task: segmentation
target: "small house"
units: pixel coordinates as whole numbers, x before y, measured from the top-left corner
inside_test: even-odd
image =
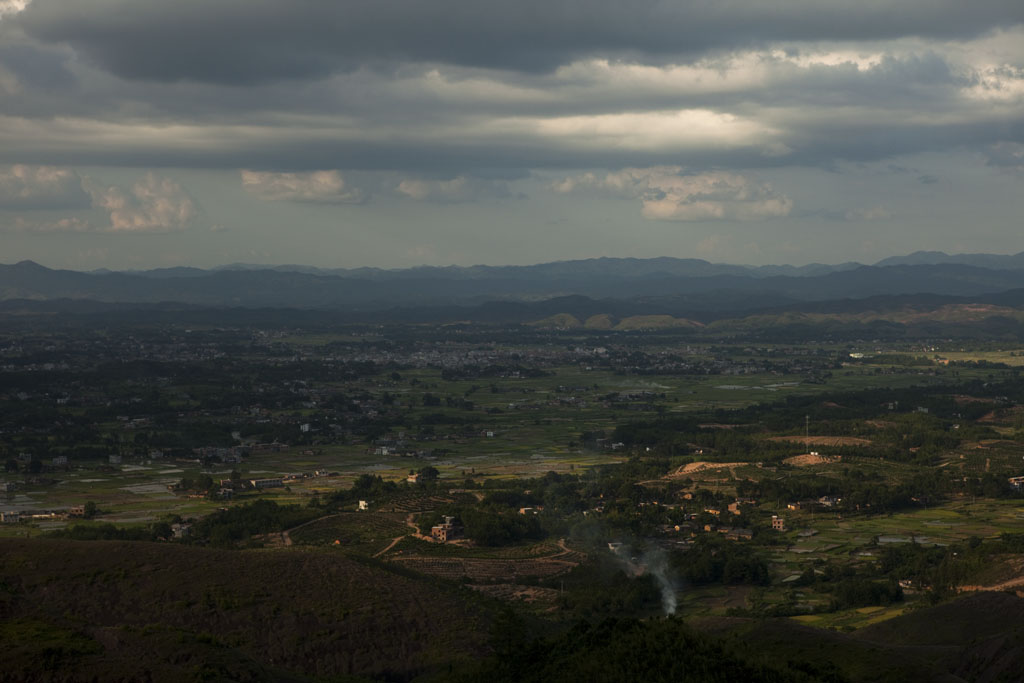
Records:
[[[435,541],[442,542],[446,542],[461,537],[463,531],[462,527],[454,523],[454,518],[446,515],[444,523],[432,527],[431,532],[431,536]]]
[[[284,486],[283,479],[279,478],[267,478],[263,479],[253,479],[249,481],[253,489],[262,489],[280,487]]]

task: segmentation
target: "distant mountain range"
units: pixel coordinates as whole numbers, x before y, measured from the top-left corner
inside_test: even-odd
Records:
[[[880,266],[903,265],[925,265],[958,264],[997,269],[1024,269],[1024,252],[1011,255],[988,254],[980,253],[951,255],[938,251],[918,251],[908,255],[884,259],[873,265]]]
[[[586,276],[649,277],[679,276],[684,277],[705,277],[719,275],[734,275],[759,278],[777,276],[817,276],[839,271],[853,270],[868,265],[857,262],[845,262],[835,265],[816,263],[801,266],[785,265],[751,266],[713,263],[700,259],[661,257],[647,259],[603,257],[599,258],[554,262],[523,266],[421,266],[403,269],[359,268],[323,268],[299,265],[268,265],[237,263],[217,267],[210,270],[188,267],[165,268],[139,271],[115,271],[159,278],[186,277],[200,277],[216,271],[272,271],[373,280],[435,278],[440,279],[517,279],[538,277],[555,278],[569,278]],[[1011,255],[987,254],[948,254],[938,251],[918,251],[908,255],[889,257],[872,265],[879,266],[961,264],[993,269],[1024,269],[1024,252]],[[116,272],[104,269],[92,273],[105,274]]]
[[[766,266],[715,264],[697,259],[655,258],[602,258],[521,266],[421,267],[397,270],[368,268],[344,269],[236,264],[208,270],[185,267],[126,272],[53,270],[30,261],[0,266],[0,301],[45,302],[70,301],[140,305],[169,304],[213,308],[278,308],[340,313],[362,319],[399,318],[405,320],[467,319],[515,322],[535,321],[563,313],[583,321],[602,314],[620,320],[637,316],[671,316],[701,322],[765,312],[860,313],[867,306],[879,307],[964,305],[971,303],[1015,307],[1024,297],[1024,253],[1013,255],[972,254],[948,255],[941,252],[918,252],[868,265],[854,263]]]

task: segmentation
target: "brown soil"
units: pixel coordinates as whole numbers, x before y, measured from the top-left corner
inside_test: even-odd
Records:
[[[566,546],[564,539],[559,539],[558,544],[559,552],[543,557],[515,559],[450,557],[445,558],[418,556],[392,556],[389,560],[409,567],[423,573],[455,580],[467,577],[472,581],[483,581],[492,582],[504,579],[514,581],[520,577],[545,577],[554,576],[568,572],[585,559],[585,555]]]
[[[977,397],[965,395],[956,395],[954,399],[956,403],[961,405],[971,403],[994,403],[996,399],[984,397]]]
[[[675,475],[685,475],[706,470],[729,469],[746,466],[751,463],[737,462],[717,463],[702,461],[698,461],[684,466],[676,470]]]
[[[784,459],[782,463],[793,466],[802,467],[825,464],[837,462],[841,460],[841,456],[825,456],[809,454],[804,454]]]

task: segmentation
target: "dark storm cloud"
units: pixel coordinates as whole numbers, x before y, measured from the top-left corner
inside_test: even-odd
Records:
[[[353,1],[34,0],[24,12],[0,20],[0,163],[81,166],[224,168],[281,173],[325,171],[395,171],[419,179],[526,178],[532,169],[616,168],[667,165],[714,169],[807,166],[827,168],[838,160],[871,161],[920,152],[1023,141],[1024,50],[1019,49],[1024,3],[909,0],[901,3],[761,2],[638,3],[582,2]]]
[[[44,49],[32,45],[15,43],[8,45],[0,45],[0,64],[7,68],[24,85],[42,90],[55,90],[74,86],[76,80],[67,67],[69,55],[60,51]]]
[[[37,0],[13,20],[39,41],[65,43],[110,72],[125,78],[164,81],[188,80],[226,84],[249,84],[283,79],[316,78],[364,64],[426,62],[539,72],[582,58],[596,56],[654,62],[685,59],[710,52],[792,41],[866,41],[916,36],[927,38],[965,38],[1024,21],[1024,4],[1016,0],[904,0],[898,3],[797,0],[770,2],[688,2],[596,0],[436,0],[431,2],[408,0],[292,0],[286,3],[273,0],[73,0]]]

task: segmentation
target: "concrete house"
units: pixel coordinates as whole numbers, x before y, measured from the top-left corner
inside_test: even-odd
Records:
[[[461,526],[455,524],[452,517],[446,515],[444,523],[432,527],[431,532],[431,536],[435,541],[444,542],[462,537],[463,530]]]

